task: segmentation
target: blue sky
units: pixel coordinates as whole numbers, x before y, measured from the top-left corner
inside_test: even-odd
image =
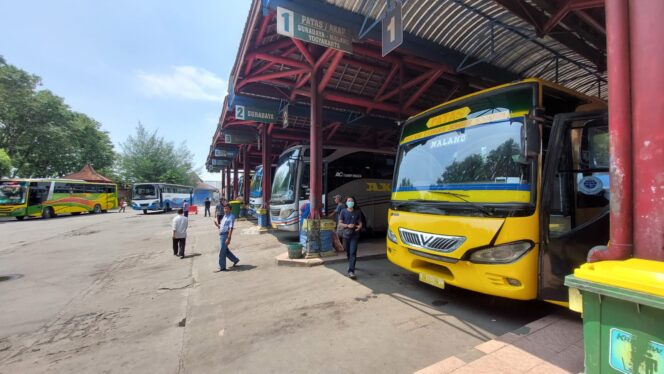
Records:
[[[194,2],[145,0],[88,1],[80,0],[41,1],[31,0],[0,0],[2,19],[0,26],[0,53],[7,62],[41,77],[45,88],[62,97],[73,110],[87,114],[102,123],[102,129],[108,131],[118,151],[120,143],[133,133],[139,120],[148,130],[157,130],[165,139],[179,143],[184,141],[194,155],[195,166],[201,169],[203,180],[218,180],[220,174],[209,174],[204,171],[204,163],[216,125],[250,4],[250,0],[199,0]]]

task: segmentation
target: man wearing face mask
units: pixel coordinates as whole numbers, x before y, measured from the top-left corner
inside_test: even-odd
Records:
[[[340,212],[338,225],[343,231],[343,245],[347,255],[349,264],[348,271],[349,278],[356,279],[355,271],[355,267],[357,251],[357,246],[362,226],[361,212],[355,204],[355,198],[351,196],[346,199],[346,206],[348,207]]]

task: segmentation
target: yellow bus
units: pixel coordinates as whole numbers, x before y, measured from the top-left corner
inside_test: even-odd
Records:
[[[51,218],[61,214],[79,214],[83,212],[96,213],[104,212],[118,207],[117,185],[110,183],[93,183],[80,180],[54,179],[2,179],[0,183],[0,217],[14,217],[20,221],[27,217],[36,217]]]
[[[403,126],[395,167],[386,243],[388,259],[395,264],[418,274],[421,281],[442,288],[447,284],[495,296],[525,300],[537,298],[559,304],[567,303],[567,292],[563,285],[563,277],[585,261],[588,250],[595,245],[607,245],[609,235],[608,134],[606,104],[602,101],[542,80],[527,79],[488,89],[447,102],[408,119]]]

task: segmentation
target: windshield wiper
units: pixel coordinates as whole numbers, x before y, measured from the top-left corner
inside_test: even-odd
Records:
[[[470,201],[465,198],[465,197],[469,197],[469,195],[462,194],[445,191],[431,191],[429,192],[440,194],[451,196],[458,198],[458,199],[463,201],[473,207],[485,214],[487,216],[492,217],[495,215],[485,207],[479,204]]]

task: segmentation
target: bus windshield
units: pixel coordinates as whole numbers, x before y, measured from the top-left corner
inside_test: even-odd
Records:
[[[157,192],[155,186],[150,184],[142,184],[140,185],[135,185],[133,192],[133,199],[137,200],[146,199],[157,199]]]
[[[299,149],[297,149],[285,154],[280,158],[279,163],[276,169],[272,189],[272,201],[279,203],[291,203],[295,201],[295,182],[297,170],[297,163],[299,155]]]
[[[7,181],[0,181],[0,204],[5,205],[11,204],[12,205],[17,205],[24,204],[26,196],[27,185],[25,182]]]
[[[530,85],[522,85],[453,103],[415,118],[406,124],[397,156],[397,167],[393,184],[392,201],[428,201],[461,204],[486,203],[491,204],[530,204],[534,183],[531,179],[531,163],[526,160],[524,148],[525,116],[535,103],[534,88]]]
[[[250,197],[252,197],[257,198],[262,196],[262,177],[263,175],[262,171],[262,167],[257,167],[254,176],[251,181],[250,188]]]

